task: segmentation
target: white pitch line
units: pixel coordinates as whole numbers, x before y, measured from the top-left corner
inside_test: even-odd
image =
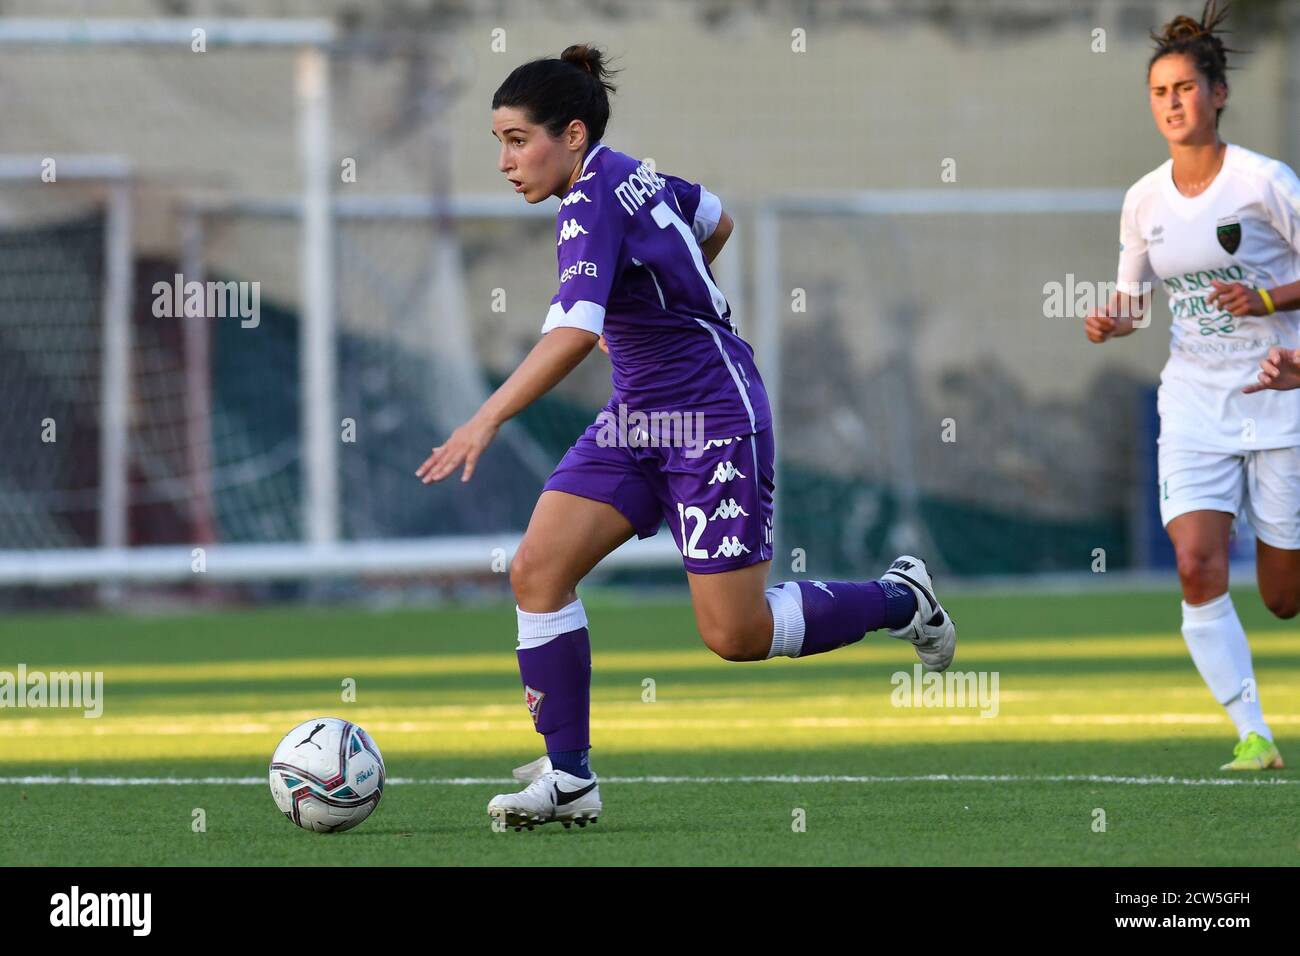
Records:
[[[985,775],[929,774],[925,775],[786,775],[601,777],[601,782],[608,784],[725,784],[770,783],[795,784],[838,783],[870,784],[931,782],[940,783],[1091,783],[1126,785],[1167,786],[1300,785],[1300,779],[1240,777],[1226,778],[1198,778],[1077,774],[1049,775]],[[95,777],[35,775],[14,777],[0,777],[0,785],[86,785],[91,786],[178,785],[267,785],[265,777],[212,777],[190,778],[162,777]],[[395,785],[448,786],[497,785],[514,783],[510,778],[415,778],[389,777],[386,782]]]

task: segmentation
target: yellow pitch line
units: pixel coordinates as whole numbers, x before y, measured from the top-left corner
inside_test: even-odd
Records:
[[[65,660],[46,666],[26,662],[29,670],[103,670],[106,680],[127,683],[197,683],[220,680],[275,680],[319,676],[340,679],[344,677],[518,673],[516,660],[507,641],[498,653],[377,657],[296,658],[252,661],[153,664],[84,664]],[[1177,633],[1166,636],[1108,634],[1037,641],[970,639],[959,646],[958,669],[995,669],[999,661],[1157,658],[1186,659],[1188,651]],[[644,672],[646,677],[667,670],[734,669],[735,665],[716,658],[704,648],[667,651],[617,651],[596,645],[592,651],[597,672]],[[837,655],[824,655],[806,660],[766,662],[763,666],[802,669],[841,665],[846,660],[912,665],[901,646],[870,641]],[[1300,653],[1300,634],[1267,634],[1251,638],[1252,650],[1257,658]],[[16,667],[0,660],[0,670]]]

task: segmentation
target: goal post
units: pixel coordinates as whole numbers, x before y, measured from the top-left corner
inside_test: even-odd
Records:
[[[1034,422],[1031,402],[1083,437],[1090,434],[1075,360],[1055,384],[1029,366],[1038,352],[1079,346],[1078,325],[1045,317],[1043,289],[1072,270],[1095,280],[1112,279],[1122,189],[968,189],[950,188],[773,196],[754,208],[753,263],[756,356],[773,406],[778,452],[775,535],[778,562],[806,560],[810,573],[870,575],[900,551],[919,553],[940,570],[963,574],[1088,570],[1086,560],[1071,564],[1083,543],[1122,550],[1133,536],[1138,496],[1127,450],[1112,442],[1101,461],[1087,451],[1055,447],[1060,436]],[[1088,498],[1049,484],[1073,468],[1094,475],[1106,494]],[[1027,537],[1042,528],[1023,564],[1014,562],[1011,528]],[[959,365],[979,363],[994,387]],[[946,421],[959,437],[946,447],[940,431]],[[1111,516],[1103,526],[1088,516],[1103,511]],[[1008,529],[999,549],[999,524]]]

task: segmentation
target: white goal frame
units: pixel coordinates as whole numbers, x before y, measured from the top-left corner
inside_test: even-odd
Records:
[[[1112,189],[963,189],[954,184],[947,188],[931,189],[877,190],[828,194],[790,194],[772,197],[754,206],[755,352],[772,409],[774,435],[780,456],[782,365],[781,341],[789,300],[781,288],[781,224],[783,215],[797,214],[839,217],[891,217],[925,215],[992,215],[1113,214],[1118,221],[1125,191]],[[900,501],[899,517],[888,536],[900,551],[916,549],[936,556],[931,565],[943,569],[919,515],[916,470],[909,454],[890,457],[888,483]],[[906,402],[890,410],[888,428],[904,440],[914,428]],[[775,495],[774,554],[780,553],[789,543],[783,534],[782,483],[778,480]],[[900,448],[910,448],[906,440],[893,443]]]

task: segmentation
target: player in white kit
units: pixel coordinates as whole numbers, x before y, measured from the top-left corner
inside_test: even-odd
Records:
[[[1157,460],[1161,515],[1175,550],[1183,594],[1183,635],[1197,669],[1236,725],[1239,741],[1225,770],[1281,769],[1283,761],[1263,715],[1247,639],[1228,592],[1229,540],[1234,516],[1243,513],[1256,533],[1258,586],[1265,604],[1277,618],[1294,618],[1300,605],[1300,392],[1282,390],[1294,384],[1300,297],[1300,183],[1287,165],[1218,138],[1218,120],[1228,97],[1226,49],[1216,32],[1226,13],[1210,0],[1199,21],[1180,15],[1153,37],[1158,46],[1148,66],[1148,91],[1155,124],[1168,143],[1171,158],[1128,189],[1121,214],[1118,294],[1084,321],[1088,338],[1097,344],[1146,324],[1151,284],[1159,282],[1168,294],[1172,316],[1171,351],[1157,394],[1161,425]]]

